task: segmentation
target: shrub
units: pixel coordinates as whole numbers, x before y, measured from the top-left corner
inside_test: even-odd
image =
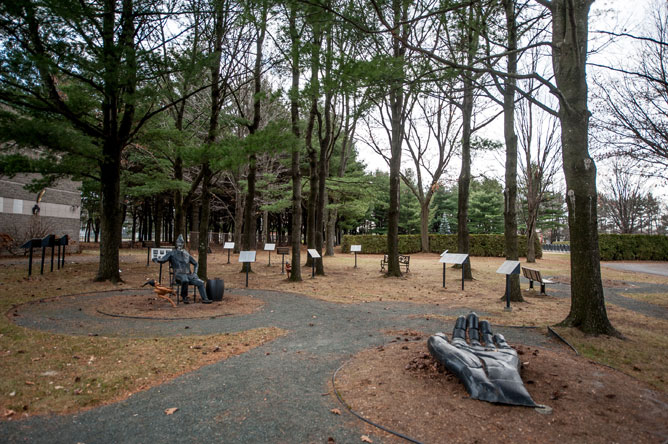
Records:
[[[469,251],[471,256],[505,257],[505,241],[503,235],[495,234],[471,234],[469,240]],[[342,245],[342,251],[347,254],[350,250],[350,245],[362,245],[362,253],[377,254],[385,254],[387,249],[387,235],[344,235]],[[446,250],[457,252],[457,235],[430,234],[430,251],[439,254]],[[399,254],[406,254],[421,252],[421,240],[419,235],[399,235]],[[518,239],[520,256],[526,256],[526,236],[520,235]],[[542,250],[538,240],[536,240],[536,257],[542,257]]]
[[[386,254],[387,246],[387,235],[344,235],[342,243],[342,251],[346,253],[350,252],[350,245],[362,245],[362,253],[377,254]],[[421,252],[421,241],[419,235],[399,235],[399,254],[406,254]]]
[[[601,260],[649,260],[664,261],[668,260],[668,237],[661,235],[621,234],[599,234],[599,247]]]

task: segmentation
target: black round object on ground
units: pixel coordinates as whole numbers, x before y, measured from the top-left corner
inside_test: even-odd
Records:
[[[207,281],[206,286],[206,291],[208,298],[214,301],[222,301],[224,293],[224,281],[219,278],[215,278]]]

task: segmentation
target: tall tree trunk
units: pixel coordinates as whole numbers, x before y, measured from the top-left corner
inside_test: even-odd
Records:
[[[154,204],[155,212],[154,210],[155,218],[155,247],[158,248],[161,246],[162,235],[163,213],[163,207],[162,209],[163,202],[160,195],[156,195],[154,200]]]
[[[211,196],[210,187],[212,174],[208,161],[201,166],[204,170],[202,181],[201,204],[201,212],[199,224],[198,247],[198,275],[202,280],[206,281],[208,276],[207,272],[208,252],[208,238],[210,215],[210,206]]]
[[[468,254],[469,250],[469,237],[468,220],[469,196],[471,177],[471,126],[473,107],[473,89],[472,80],[469,73],[465,73],[463,82],[462,125],[462,131],[461,154],[462,160],[461,169],[458,181],[458,209],[457,213],[458,227],[457,237],[458,243],[458,252],[464,254]],[[469,260],[463,266],[463,275],[464,279],[472,279],[472,274]]]
[[[120,165],[121,151],[119,146],[112,141],[105,141],[103,158],[100,162],[101,184],[101,216],[100,259],[96,281],[110,280],[113,284],[121,281],[119,269],[119,253],[121,246],[121,229],[122,225],[120,191]],[[97,231],[95,237],[97,243]]]
[[[250,135],[254,134],[259,128],[261,117],[262,68],[263,52],[263,44],[266,33],[267,15],[268,4],[263,3],[256,41],[256,53],[253,74],[254,91],[253,112],[252,123],[247,126]],[[244,219],[243,248],[246,250],[255,250],[257,238],[256,233],[255,201],[256,187],[257,164],[256,153],[251,153],[248,157],[248,174],[247,179],[248,187],[244,211]],[[242,267],[242,271],[251,271],[251,263],[244,263]]]
[[[571,244],[571,306],[569,314],[562,324],[575,327],[588,334],[617,334],[607,316],[601,277],[597,222],[596,166],[588,151],[588,133],[589,111],[587,107],[586,63],[588,31],[588,13],[593,0],[554,0],[549,3],[552,14],[553,38],[552,42],[553,62],[556,82],[560,92],[559,114],[562,130],[562,149],[563,167],[566,180],[568,216]]]
[[[291,263],[291,272],[289,279],[294,282],[302,281],[300,257],[302,214],[302,196],[300,162],[300,146],[298,142],[292,147],[291,164],[292,196],[291,245],[292,254]],[[300,40],[296,22],[297,12],[295,2],[290,2],[289,30],[291,39],[291,65],[292,83],[290,93],[291,121],[291,129],[296,141],[300,141],[299,116],[299,87],[300,73],[299,66]]]
[[[429,211],[430,199],[421,203],[420,216],[420,225],[421,247],[421,252],[430,252],[429,243]]]
[[[267,210],[264,210],[262,214],[262,241],[263,245],[270,242],[269,231],[269,214]]]
[[[515,130],[515,99],[516,79],[510,76],[505,78],[503,95],[504,99],[504,133],[506,148],[504,204],[504,235],[507,260],[519,260],[516,207],[517,203],[517,148],[518,142]],[[509,74],[513,75],[517,73],[517,28],[515,8],[515,0],[504,0],[504,5],[508,36],[508,43],[507,68]],[[510,276],[510,301],[523,302],[518,273]]]
[[[328,214],[326,232],[326,249],[325,256],[334,256],[334,250],[336,238],[335,227],[336,227],[337,215],[338,212],[336,208],[328,210]]]
[[[317,218],[316,214],[318,206],[318,171],[317,154],[316,150],[313,146],[313,135],[316,117],[318,113],[318,97],[320,89],[319,84],[320,58],[320,51],[322,42],[320,29],[317,23],[313,27],[313,40],[311,54],[311,80],[310,85],[311,105],[306,129],[305,138],[306,149],[308,154],[309,170],[309,193],[307,205],[307,223],[306,236],[308,249],[316,249],[316,244]],[[306,266],[311,266],[312,262],[311,256],[307,254]]]
[[[404,110],[404,86],[405,76],[404,67],[406,50],[400,38],[394,38],[393,42],[392,55],[399,69],[390,86],[389,93],[391,128],[391,140],[390,145],[391,149],[390,168],[390,199],[388,213],[387,251],[388,255],[388,276],[402,276],[398,259],[399,252],[398,241],[400,188],[401,179],[400,175],[402,147],[404,128],[403,114]],[[392,0],[392,7],[394,15],[393,24],[398,27],[406,15],[405,6],[401,0]],[[402,32],[405,36],[407,25],[402,25]]]
[[[241,240],[243,224],[244,208],[244,203],[245,197],[238,186],[235,192],[235,204],[234,227],[234,239],[235,245],[233,251],[237,255],[241,250]],[[241,173],[238,174],[241,176]],[[235,179],[238,182],[239,181]]]

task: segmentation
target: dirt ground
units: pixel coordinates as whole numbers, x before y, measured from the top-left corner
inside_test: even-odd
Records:
[[[516,346],[522,362],[522,377],[535,402],[552,408],[551,414],[543,414],[532,408],[498,405],[471,399],[460,382],[429,355],[426,345],[427,336],[413,332],[398,336],[388,345],[362,352],[344,366],[336,376],[335,387],[347,405],[365,418],[423,443],[441,443],[531,442],[538,443],[646,443],[664,442],[668,437],[668,395],[648,389],[646,385],[624,374],[570,353],[562,353],[526,346]],[[406,442],[387,433],[387,442]]]
[[[160,319],[172,319],[183,318],[192,319],[247,314],[254,312],[262,306],[262,302],[251,297],[227,293],[221,302],[214,301],[210,304],[200,304],[197,298],[198,303],[185,304],[181,303],[175,308],[167,301],[154,295],[138,294],[129,294],[113,295],[96,302],[96,308],[89,308],[105,315]]]

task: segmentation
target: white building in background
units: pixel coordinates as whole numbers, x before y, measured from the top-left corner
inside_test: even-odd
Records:
[[[12,236],[14,240],[21,243],[32,238],[41,238],[48,234],[55,234],[58,238],[68,234],[72,250],[78,250],[81,208],[81,201],[80,182],[76,182],[66,179],[60,179],[56,185],[44,189],[38,193],[33,193],[26,190],[24,186],[40,176],[37,174],[18,174],[13,177],[0,176],[0,233],[6,233]]]

